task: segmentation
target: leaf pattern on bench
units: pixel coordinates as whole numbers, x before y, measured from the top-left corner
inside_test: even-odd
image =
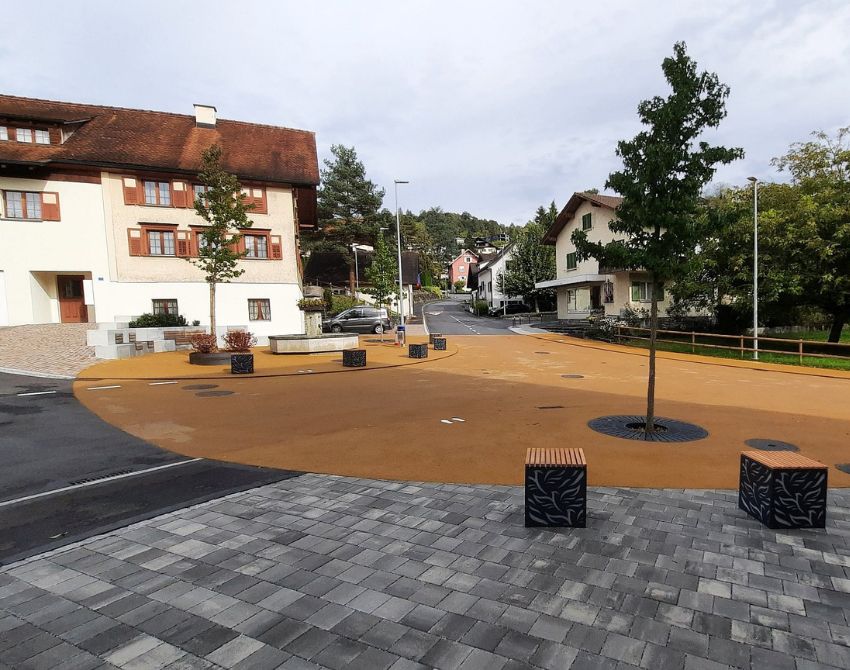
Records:
[[[739,495],[739,508],[766,524],[770,524],[771,490],[771,473],[769,469],[761,464],[749,458],[741,457],[741,464]]]
[[[774,523],[776,527],[790,528],[809,527],[824,527],[826,511],[826,472],[822,470],[787,470],[776,473],[774,481]]]
[[[586,468],[548,467],[526,468],[525,497],[526,526],[545,526],[584,527],[586,520]]]

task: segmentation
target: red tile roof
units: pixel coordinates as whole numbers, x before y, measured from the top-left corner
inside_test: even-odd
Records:
[[[73,129],[75,121],[83,121],[63,144],[39,145],[0,140],[0,159],[7,162],[72,164],[198,173],[203,150],[215,143],[222,147],[224,168],[242,178],[305,185],[318,185],[319,179],[315,134],[309,131],[220,119],[214,128],[195,127],[195,116],[179,114],[52,101],[0,95],[0,118],[9,119],[9,125],[14,127],[16,119],[64,124]]]
[[[582,192],[576,192],[571,197],[557,217],[555,221],[549,228],[544,235],[542,240],[544,244],[554,245],[559,234],[567,224],[573,217],[579,206],[584,202],[589,202],[615,210],[623,201],[622,197],[594,193]]]

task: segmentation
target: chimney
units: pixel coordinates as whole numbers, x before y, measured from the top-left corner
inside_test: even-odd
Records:
[[[209,128],[216,128],[216,107],[208,105],[194,104],[194,108],[196,127]]]

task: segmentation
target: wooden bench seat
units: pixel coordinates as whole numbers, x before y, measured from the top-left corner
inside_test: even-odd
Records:
[[[586,527],[586,506],[587,466],[583,448],[529,448],[526,453],[525,474],[525,525],[531,527],[539,526],[554,527]]]
[[[824,464],[794,452],[747,451],[741,453],[739,489],[739,508],[771,528],[825,528],[826,512],[828,468]]]

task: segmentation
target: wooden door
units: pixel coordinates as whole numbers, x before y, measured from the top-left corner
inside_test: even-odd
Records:
[[[85,302],[83,288],[83,276],[67,276],[59,275],[57,278],[61,322],[66,323],[84,323],[88,321],[87,309]]]

